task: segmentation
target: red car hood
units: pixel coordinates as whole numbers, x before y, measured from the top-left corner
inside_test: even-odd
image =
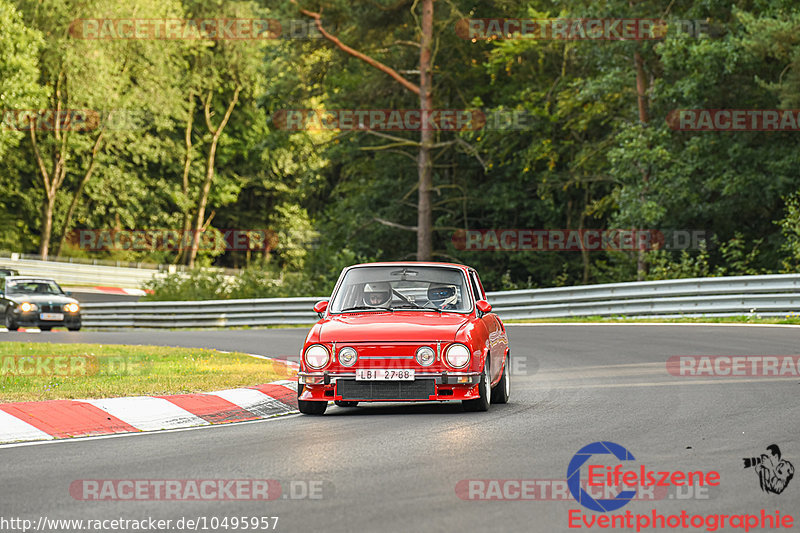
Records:
[[[452,313],[442,313],[415,311],[347,313],[333,316],[322,323],[320,331],[320,342],[373,342],[454,340],[458,330],[468,322],[468,315]]]

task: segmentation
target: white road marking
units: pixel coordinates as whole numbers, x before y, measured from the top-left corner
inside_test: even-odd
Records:
[[[0,442],[8,442],[34,440],[52,440],[54,437],[19,419],[4,411],[0,410]]]
[[[769,382],[782,381],[787,382],[796,381],[798,377],[775,378],[735,379],[718,378],[711,380],[700,380],[688,378],[678,381],[627,383],[613,383],[597,384],[593,383],[573,385],[550,385],[546,382],[534,383],[534,388],[539,389],[556,390],[565,389],[609,388],[644,387],[675,386],[698,385],[710,385],[733,384],[760,382]],[[544,386],[536,386],[540,384]]]
[[[136,428],[144,431],[157,430],[209,425],[210,423],[163,398],[141,396],[104,399],[80,400],[95,406]]]
[[[270,416],[281,412],[285,412],[291,408],[279,401],[257,390],[253,389],[238,388],[236,389],[229,389],[206,394],[217,396],[259,416]]]
[[[49,444],[63,444],[94,440],[100,440],[116,438],[141,437],[149,435],[159,435],[167,433],[225,428],[241,425],[267,422],[279,419],[298,417],[302,416],[298,412],[294,411],[288,413],[276,415],[272,417],[268,418],[246,421],[195,427],[170,429],[154,432],[123,433],[70,438],[66,439],[43,440],[27,442],[0,444],[0,449],[7,448],[22,447]]]

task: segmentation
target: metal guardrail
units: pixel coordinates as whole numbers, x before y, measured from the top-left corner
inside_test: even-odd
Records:
[[[599,316],[656,317],[663,318],[717,316],[737,316],[755,314],[762,316],[783,316],[792,312],[800,312],[800,273],[775,275],[680,279],[527,290],[497,292],[487,294],[494,309],[503,319],[530,319]]]
[[[556,288],[492,292],[487,295],[494,310],[503,320],[599,316],[657,317],[661,318],[746,315],[777,316],[800,312],[800,274],[703,278],[608,284]],[[310,324],[318,319],[312,308],[314,303],[327,298],[320,297],[225,300],[194,302],[142,302],[88,303],[83,305],[83,325],[90,327],[199,327],[254,326],[284,324]]]
[[[168,269],[149,269],[99,265],[53,261],[45,261],[21,258],[18,254],[11,254],[11,257],[0,257],[0,266],[14,269],[19,271],[21,275],[47,277],[55,279],[60,285],[84,285],[107,286],[125,288],[139,288],[143,282],[150,280],[155,275],[168,273]]]
[[[61,257],[63,256],[52,257],[52,256],[45,261],[52,262],[69,263],[79,265],[96,265],[114,267],[122,267],[155,270],[164,270],[171,265],[153,263],[141,261],[132,261],[78,257]],[[20,259],[41,261],[40,255],[36,254],[29,254],[0,250],[0,261],[11,259],[16,261]],[[173,265],[179,270],[189,270],[185,265]]]
[[[21,275],[47,277],[55,279],[59,284],[67,286],[76,285],[105,286],[123,288],[141,288],[142,283],[158,275],[177,272],[185,272],[190,269],[183,265],[157,265],[119,261],[109,261],[78,258],[66,258],[62,261],[43,261],[32,256],[23,254],[0,252],[0,267],[8,267],[19,271]],[[210,269],[229,275],[235,275],[238,271],[234,269],[212,267]]]
[[[250,326],[289,324],[311,324],[319,318],[312,308],[317,301],[327,298],[299,297],[293,298],[250,299],[198,301],[156,302],[127,302],[83,303],[82,324],[88,327],[154,327],[158,328]]]

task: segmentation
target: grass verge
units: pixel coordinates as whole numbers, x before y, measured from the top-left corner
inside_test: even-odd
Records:
[[[14,342],[2,342],[0,346],[0,403],[60,399],[100,398],[145,395],[157,395],[202,392],[261,384],[289,377],[283,366],[235,352],[227,353],[206,349],[141,346],[85,344],[57,344]]]

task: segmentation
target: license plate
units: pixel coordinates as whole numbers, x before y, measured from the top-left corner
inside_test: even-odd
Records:
[[[415,374],[414,370],[398,369],[358,369],[356,373],[356,381],[413,381],[415,378]]]
[[[60,321],[64,320],[64,316],[63,313],[42,313],[40,314],[40,318],[41,320],[50,321]]]

